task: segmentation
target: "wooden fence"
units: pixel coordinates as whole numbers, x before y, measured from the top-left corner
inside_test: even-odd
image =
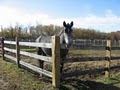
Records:
[[[87,45],[92,46],[90,45],[95,46],[105,46],[107,42],[107,40],[104,40],[100,39],[102,40],[98,39],[93,39],[95,40],[87,39],[77,39],[73,40],[73,43],[77,45],[85,45],[83,46]],[[120,40],[115,41],[117,40],[112,40],[113,44],[112,42],[112,46],[120,46]]]
[[[106,50],[106,55],[102,57],[81,57],[71,58],[67,58],[62,61],[61,62],[60,55],[60,48],[64,48],[64,45],[60,45],[60,38],[57,36],[53,36],[52,39],[52,43],[45,43],[27,42],[20,42],[18,38],[16,38],[16,41],[8,41],[4,40],[4,38],[1,39],[1,44],[2,58],[5,59],[5,57],[10,59],[14,61],[15,61],[19,68],[22,65],[30,69],[31,69],[36,72],[41,74],[41,73],[47,76],[52,78],[52,85],[59,88],[60,86],[60,79],[63,78],[68,77],[77,76],[82,74],[95,73],[103,71],[105,71],[105,76],[108,77],[110,76],[110,70],[115,68],[119,68],[120,66],[110,67],[110,61],[112,60],[116,60],[116,59],[120,60],[120,55],[115,57],[111,56],[111,51],[114,50],[120,50],[120,47],[112,47],[111,42],[112,41],[108,40],[106,45],[102,46],[86,45],[87,46],[81,45],[73,45],[72,49],[82,49],[89,50],[87,49],[96,50]],[[60,71],[60,62],[67,63],[81,62],[90,61],[103,61],[101,60],[106,60],[106,67],[104,68],[94,69],[90,70],[86,70],[82,71],[78,70],[66,73],[65,71],[61,76]],[[31,57],[36,59],[40,59],[44,61],[48,62],[52,64],[52,72],[44,70],[45,69],[40,68],[25,62],[22,60],[20,60],[20,55],[23,55]],[[29,52],[21,51],[20,46],[24,46],[39,47],[51,48],[52,50],[52,55],[51,57],[45,56],[43,56],[35,54]],[[5,44],[9,44],[16,45],[16,49],[12,49],[5,47]],[[6,54],[5,51],[8,51],[16,54],[16,57],[11,56]]]
[[[1,55],[3,60],[5,60],[5,58],[7,58],[15,62],[16,62],[17,66],[20,68],[22,66],[26,67],[38,73],[43,74],[51,78],[52,78],[52,85],[55,87],[59,88],[60,86],[60,40],[58,36],[53,36],[52,39],[52,43],[44,43],[28,42],[19,42],[19,38],[16,37],[16,41],[7,41],[3,39],[5,38],[1,38],[1,53],[2,51]],[[45,70],[36,66],[35,66],[23,61],[24,60],[20,60],[20,55],[23,55],[28,56],[33,58],[42,60],[48,62],[52,64],[52,72]],[[39,55],[33,53],[22,51],[21,52],[20,46],[25,46],[38,47],[51,48],[52,50],[52,55],[51,57]],[[5,44],[10,44],[11,46],[11,44],[16,46],[16,48],[14,49],[9,48],[5,47]],[[5,51],[12,52],[10,53],[15,53],[16,55],[16,57],[14,57],[5,53]]]
[[[106,55],[101,57],[100,56],[96,57],[83,57],[69,58],[64,59],[63,63],[70,63],[79,62],[94,61],[106,61],[106,65],[105,68],[96,68],[89,70],[82,70],[84,71],[76,70],[71,72],[65,73],[63,73],[63,77],[61,78],[70,77],[77,76],[87,74],[94,74],[100,72],[105,71],[105,75],[106,77],[110,77],[110,69],[120,68],[120,65],[114,66],[109,65],[111,64],[111,60],[120,60],[120,53],[119,56],[111,56],[112,49],[113,50],[120,50],[120,46],[114,46],[113,48],[112,43],[112,41],[111,40],[107,40],[106,43],[106,45],[99,46],[89,45],[84,45],[74,44],[72,47],[72,49],[76,49],[79,50],[77,49],[84,50],[106,50]]]

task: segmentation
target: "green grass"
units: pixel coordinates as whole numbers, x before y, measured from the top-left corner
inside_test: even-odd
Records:
[[[54,90],[50,82],[44,82],[41,78],[40,79],[38,75],[35,75],[31,73],[26,70],[25,70],[18,68],[17,67],[15,64],[8,62],[4,61],[0,59],[0,81],[2,81],[0,84],[2,83],[6,86],[2,87],[2,89],[9,90],[49,90],[47,89],[52,90]]]
[[[118,84],[118,82],[120,86],[120,75],[116,75],[118,76],[109,77],[111,78],[106,78],[104,81],[104,83],[109,84],[113,84],[111,85]]]
[[[31,52],[36,52],[36,48],[21,48],[20,50],[22,51]]]
[[[18,66],[14,64],[0,59],[0,82],[2,79],[2,88],[0,85],[0,90],[4,89],[7,90],[54,90],[54,89],[51,84],[51,83],[47,81],[49,80],[45,80],[39,77],[38,76],[38,75],[33,74],[30,72],[29,72],[26,70],[19,68],[16,67]],[[120,75],[116,75],[116,76],[111,77],[113,78],[109,78],[103,79],[105,78],[99,78],[101,79],[97,81],[89,80],[86,79],[85,81],[78,78],[71,78],[68,80],[64,80],[61,86],[61,89],[59,90],[119,90],[120,88]],[[1,85],[1,81],[0,83]]]
[[[0,59],[0,83],[5,90],[54,90],[50,81],[49,83],[48,80],[43,80],[45,79],[41,78],[37,75],[31,73],[26,70],[18,68],[17,69],[17,65],[14,64]],[[88,74],[88,75],[77,77],[70,78],[70,80],[64,80],[61,86],[61,89],[59,90],[120,90],[120,74],[112,77],[113,78],[106,78],[105,80],[103,76],[100,76],[101,78],[94,79],[94,82],[92,76]],[[64,65],[64,71],[68,71],[67,72],[76,70],[77,69],[79,70],[91,68],[101,67],[105,66],[104,62],[96,61],[92,62],[80,62],[72,63]],[[104,51],[100,50],[70,50],[68,57],[84,57],[93,56],[91,57],[98,56],[105,56],[105,49]],[[35,52],[36,48],[22,48],[23,51],[31,52],[32,49],[32,52]],[[116,50],[111,52],[113,56],[118,56],[120,53],[120,51]],[[22,58],[27,60],[27,62],[33,63],[31,59],[29,60],[27,59],[30,59],[25,57]],[[113,60],[111,64],[117,64]],[[3,83],[5,84],[1,84],[1,80]],[[2,90],[1,87],[0,85],[0,90]],[[83,80],[84,78],[85,80],[85,81]],[[71,80],[74,79],[76,80]]]

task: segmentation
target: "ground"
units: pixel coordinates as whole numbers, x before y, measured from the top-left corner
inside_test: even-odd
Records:
[[[0,90],[57,90],[53,88],[51,83],[51,79],[45,77],[41,78],[40,78],[38,74],[34,74],[28,71],[21,68],[18,68],[14,63],[8,62],[4,60],[0,59]],[[67,78],[63,80],[61,86],[60,90],[120,90],[120,70],[119,68],[117,69],[111,70],[111,78],[106,78],[104,77],[104,73],[92,74],[81,75],[76,77]],[[65,64],[64,67],[63,72],[70,72],[76,70],[82,70],[96,68],[100,68],[105,67],[105,64],[107,64],[103,61],[89,61],[85,62],[78,62]],[[101,50],[70,50],[68,57],[87,57],[89,56],[94,57],[99,56],[103,56],[105,55],[105,51]],[[37,63],[32,61],[36,61],[31,58],[21,56],[22,60],[24,60],[29,63],[33,64]],[[118,65],[120,65],[120,60],[113,60],[115,61],[111,61],[111,66]],[[118,56],[120,55],[120,51],[117,50],[112,52],[112,56]],[[46,69],[51,70],[49,65],[46,64]],[[33,50],[33,53],[35,53],[34,51],[37,49]],[[30,50],[31,52],[31,49]]]
[[[28,70],[24,70],[19,68],[18,69],[16,65],[10,62],[5,61],[1,59],[0,60],[0,90],[56,90],[52,87],[50,79],[40,78],[39,75],[33,74],[32,73],[27,71]],[[120,72],[116,72],[118,71],[114,72],[114,76],[111,77],[113,78],[103,78],[105,77],[101,75],[100,77],[90,77],[90,75],[89,75],[83,78],[87,78],[85,79],[78,79],[82,77],[77,77],[69,78],[63,81],[61,85],[61,89],[59,90],[120,90]]]

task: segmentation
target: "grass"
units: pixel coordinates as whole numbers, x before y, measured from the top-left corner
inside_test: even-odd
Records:
[[[39,79],[38,75],[35,75],[31,73],[26,70],[25,70],[18,68],[17,67],[15,64],[8,62],[4,61],[0,59],[0,82],[1,80],[0,85],[2,82],[1,88],[0,86],[0,90],[45,90],[50,89],[48,90],[53,90],[53,88],[50,82],[44,82],[40,77]]]
[[[7,90],[54,90],[54,89],[49,81],[39,77],[40,76],[31,73],[26,70],[18,68],[17,67],[15,64],[8,62],[5,61],[0,59],[0,90],[4,89]],[[93,76],[89,75],[82,76],[78,77],[73,77],[67,80],[65,80],[62,82],[61,89],[59,90],[120,90],[120,74],[119,74],[109,78],[105,78],[104,80],[103,76],[99,75],[100,77],[101,78],[96,78],[96,76],[93,80]],[[95,62],[79,62],[67,64],[64,67],[64,71],[68,71],[66,72],[72,71],[77,69],[79,70],[83,69],[82,70],[90,68],[102,67],[106,65],[105,64],[104,62],[93,61]],[[104,51],[100,50],[70,50],[69,57],[84,57],[93,56],[91,57],[98,56],[105,56],[105,49]],[[111,52],[113,56],[118,56],[120,52],[120,51],[116,50]],[[35,51],[35,48],[31,49],[21,49],[24,51],[33,52]],[[33,63],[31,59],[22,57],[27,60],[27,62]],[[114,64],[115,66],[116,62],[114,61],[113,60],[111,64]],[[119,63],[118,60],[117,62]]]
[[[26,70],[19,68],[16,67],[18,66],[14,64],[0,59],[0,90],[30,90],[55,90],[52,86],[51,84],[52,83],[47,80],[41,79],[43,78],[38,77],[38,75],[33,74],[29,72]],[[105,80],[102,76],[97,82],[97,79],[95,80],[90,79],[92,80],[84,80],[77,78],[71,78],[67,80],[64,80],[61,86],[61,89],[59,90],[119,90],[120,88],[120,74],[117,75],[110,78],[105,78]]]
[[[32,52],[36,52],[36,48],[32,47],[33,48],[29,48],[25,47],[27,48],[21,48],[21,51]]]
[[[105,78],[104,83],[107,84],[112,84],[110,85],[119,84],[120,86],[120,75],[116,75],[118,76],[114,76],[109,78]]]

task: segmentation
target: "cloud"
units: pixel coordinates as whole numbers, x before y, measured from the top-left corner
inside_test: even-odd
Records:
[[[23,10],[8,7],[0,7],[0,13],[1,11],[0,18],[0,25],[2,25],[4,27],[8,26],[13,25],[13,26],[17,24],[16,23],[22,24],[25,25],[31,24],[29,25],[35,25],[37,20],[38,22],[40,19],[40,21],[48,18],[48,16],[49,15],[38,12],[31,12],[29,13],[25,10],[21,11]]]
[[[115,15],[112,13],[107,13],[103,16],[98,16],[92,15],[84,17],[81,17],[74,19],[76,22],[76,27],[90,28],[102,31],[107,32],[115,31],[120,30],[120,25],[119,27],[120,23],[120,16]]]
[[[50,16],[49,15],[42,12],[37,11],[31,12],[26,11],[28,10],[22,10],[15,8],[6,7],[0,6],[0,13],[1,11],[0,18],[0,25],[3,25],[1,26],[6,27],[12,25],[14,26],[17,23],[27,26],[28,25],[36,25],[37,23],[45,25],[51,24],[58,25],[62,26],[62,22],[64,21],[69,22],[74,21],[74,27],[89,28],[98,30],[106,32],[110,32],[116,30],[120,30],[120,16],[118,16],[114,14],[113,14],[112,10],[108,9],[105,13],[104,16],[97,16],[93,14],[88,14],[88,16],[84,16],[69,18],[50,18]]]

